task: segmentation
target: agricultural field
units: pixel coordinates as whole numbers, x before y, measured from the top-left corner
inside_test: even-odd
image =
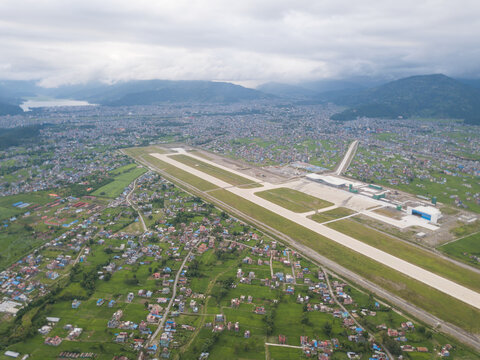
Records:
[[[187,155],[180,154],[170,156],[171,158],[184,164],[197,169],[235,186],[246,185],[253,187],[261,187],[261,185],[256,183],[251,180],[236,174],[223,169],[204,162],[193,158]]]
[[[438,249],[448,255],[459,260],[467,263],[470,265],[480,268],[480,233],[476,233],[439,247]]]
[[[39,192],[30,196],[26,194],[4,197],[0,201],[0,205],[4,213],[9,212],[10,216],[3,220],[0,230],[0,268],[1,269],[18,260],[34,249],[67,231],[73,226],[87,217],[90,209],[104,206],[103,200],[90,197],[76,198],[69,197],[65,198],[53,193]],[[12,206],[20,202],[29,206],[24,207]],[[68,190],[62,190],[58,193],[64,193]]]
[[[333,205],[333,203],[321,199],[301,192],[299,191],[287,188],[279,188],[257,192],[254,194],[292,211],[299,213],[325,208]]]
[[[128,185],[138,177],[143,174],[147,171],[145,168],[139,167],[135,164],[131,164],[115,169],[109,173],[114,177],[113,181],[101,187],[93,192],[92,195],[96,196],[100,196],[110,198],[114,198],[121,194]]]

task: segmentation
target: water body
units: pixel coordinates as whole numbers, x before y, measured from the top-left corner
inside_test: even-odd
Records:
[[[23,102],[20,106],[24,111],[30,111],[32,108],[51,107],[78,106],[92,106],[95,104],[91,104],[86,101],[82,101],[67,99],[43,99],[39,98],[39,99],[34,98]]]

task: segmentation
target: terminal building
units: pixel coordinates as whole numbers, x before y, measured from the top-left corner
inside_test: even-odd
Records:
[[[334,187],[339,188],[358,187],[359,184],[339,177],[328,175],[321,175],[313,173],[306,175],[306,178],[310,180],[314,181]]]
[[[429,206],[420,206],[412,207],[408,206],[407,209],[407,213],[409,214],[418,216],[436,224],[441,217],[442,215],[439,209]]]

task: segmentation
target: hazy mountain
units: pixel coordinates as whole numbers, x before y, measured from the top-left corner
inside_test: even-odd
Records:
[[[375,80],[367,78],[357,78],[353,79],[325,79],[314,81],[308,81],[297,84],[303,88],[311,90],[318,94],[347,90],[358,90],[367,88],[379,85],[386,82],[385,81]]]
[[[272,82],[271,82],[260,85],[256,89],[265,93],[274,95],[282,98],[295,99],[302,99],[300,100],[309,99],[315,99],[318,94],[313,90],[294,85]]]
[[[334,115],[331,119],[342,120],[354,119],[359,116],[392,118],[403,117],[447,118],[464,119],[467,123],[480,124],[480,90],[441,74],[414,76],[390,82],[384,85],[355,93],[343,94],[339,93],[331,100],[337,104],[349,106],[344,112]]]
[[[13,104],[9,102],[11,100],[7,99],[0,99],[0,116],[7,115],[14,115],[22,113],[23,111],[18,105],[13,103]]]
[[[473,87],[478,88],[480,89],[480,79],[455,79],[465,84]]]
[[[275,97],[256,90],[246,88],[241,86],[223,82],[199,81],[179,81],[157,80],[147,80],[143,81],[133,81],[108,85],[94,85],[79,87],[71,87],[61,88],[55,91],[58,97],[66,97],[79,100],[86,100],[92,103],[111,106],[136,105],[147,105],[164,103],[187,102],[228,103],[242,101],[266,99],[271,99]]]
[[[36,96],[40,91],[41,93],[41,88],[36,85],[34,81],[3,80],[0,80],[0,98],[4,102],[14,104],[20,104],[23,98]]]
[[[339,96],[357,92],[365,89],[385,83],[385,81],[380,79],[364,78],[355,78],[342,80],[334,79],[325,79],[314,81],[308,81],[295,84],[289,84],[272,82],[263,84],[257,87],[257,90],[286,99],[297,100],[304,100],[315,103],[320,103],[331,102]]]

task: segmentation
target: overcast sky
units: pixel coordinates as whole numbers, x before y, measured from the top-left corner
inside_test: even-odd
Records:
[[[460,77],[480,77],[480,0],[398,0],[352,1],[334,0],[214,0],[208,1],[178,0],[0,0],[0,79],[40,79],[43,86],[50,86],[99,80],[109,82],[132,79],[197,79],[233,81],[249,85],[270,81],[289,82],[327,78],[347,78],[351,76],[379,76],[393,78],[415,74],[440,73]]]

